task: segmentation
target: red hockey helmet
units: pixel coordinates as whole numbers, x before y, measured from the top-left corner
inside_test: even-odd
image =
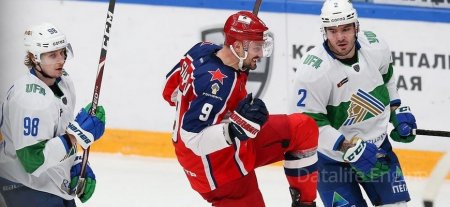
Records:
[[[225,45],[229,45],[233,44],[237,40],[242,41],[246,40],[253,41],[264,41],[264,32],[268,30],[268,28],[262,20],[252,13],[247,11],[241,11],[234,14],[229,17],[225,23],[224,27],[225,41]]]

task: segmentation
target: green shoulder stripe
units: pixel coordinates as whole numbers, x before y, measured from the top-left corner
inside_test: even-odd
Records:
[[[18,157],[25,169],[27,173],[32,173],[44,163],[45,159],[43,152],[45,145],[47,141],[43,141],[36,144],[29,146],[26,147],[16,151],[16,153]]]
[[[393,67],[391,62],[389,65],[389,66],[388,70],[386,74],[382,75],[383,79],[383,81],[385,84],[389,82],[392,77],[393,73]]]
[[[330,125],[330,123],[327,116],[325,114],[319,113],[311,113],[305,112],[303,113],[309,116],[315,120],[319,127],[325,126],[326,125]]]

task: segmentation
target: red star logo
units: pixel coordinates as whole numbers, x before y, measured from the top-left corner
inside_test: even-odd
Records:
[[[219,69],[220,68],[216,69],[215,71],[208,71],[212,76],[210,81],[218,80],[223,86],[223,79],[228,77],[222,73],[221,72]]]

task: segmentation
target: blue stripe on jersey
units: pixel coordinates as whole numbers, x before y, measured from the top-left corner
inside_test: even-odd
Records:
[[[341,135],[337,140],[334,145],[333,148],[334,152],[335,151],[339,150],[339,148],[341,144],[344,140],[345,139],[344,135]]]
[[[346,126],[353,124],[354,120],[354,118],[348,118],[344,123],[343,125]]]
[[[401,100],[399,99],[394,99],[396,100],[392,100],[390,103],[391,106],[400,106],[401,104]]]
[[[298,177],[310,174],[316,171],[317,171],[317,162],[311,165],[306,167],[293,169],[285,168],[284,169],[286,175],[289,176]]]
[[[367,101],[371,103],[372,103],[372,105],[376,107],[382,111],[383,111],[385,107],[384,106],[382,103],[371,95],[359,89],[358,90],[357,95]]]
[[[214,186],[217,186],[217,183],[215,178],[214,177],[212,166],[210,160],[209,155],[207,155],[205,156],[208,164],[209,173],[214,184]]]

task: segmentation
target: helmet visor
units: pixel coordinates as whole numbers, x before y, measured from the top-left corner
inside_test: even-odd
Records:
[[[64,63],[67,59],[71,59],[73,56],[72,48],[71,47],[70,43],[64,47],[64,48],[53,51],[48,52],[40,54],[40,63],[46,65],[52,65],[58,63]]]
[[[250,41],[248,48],[249,53],[253,54],[257,54],[260,57],[270,57],[272,53],[273,49],[273,39],[270,33],[265,33],[264,36],[263,41]]]

